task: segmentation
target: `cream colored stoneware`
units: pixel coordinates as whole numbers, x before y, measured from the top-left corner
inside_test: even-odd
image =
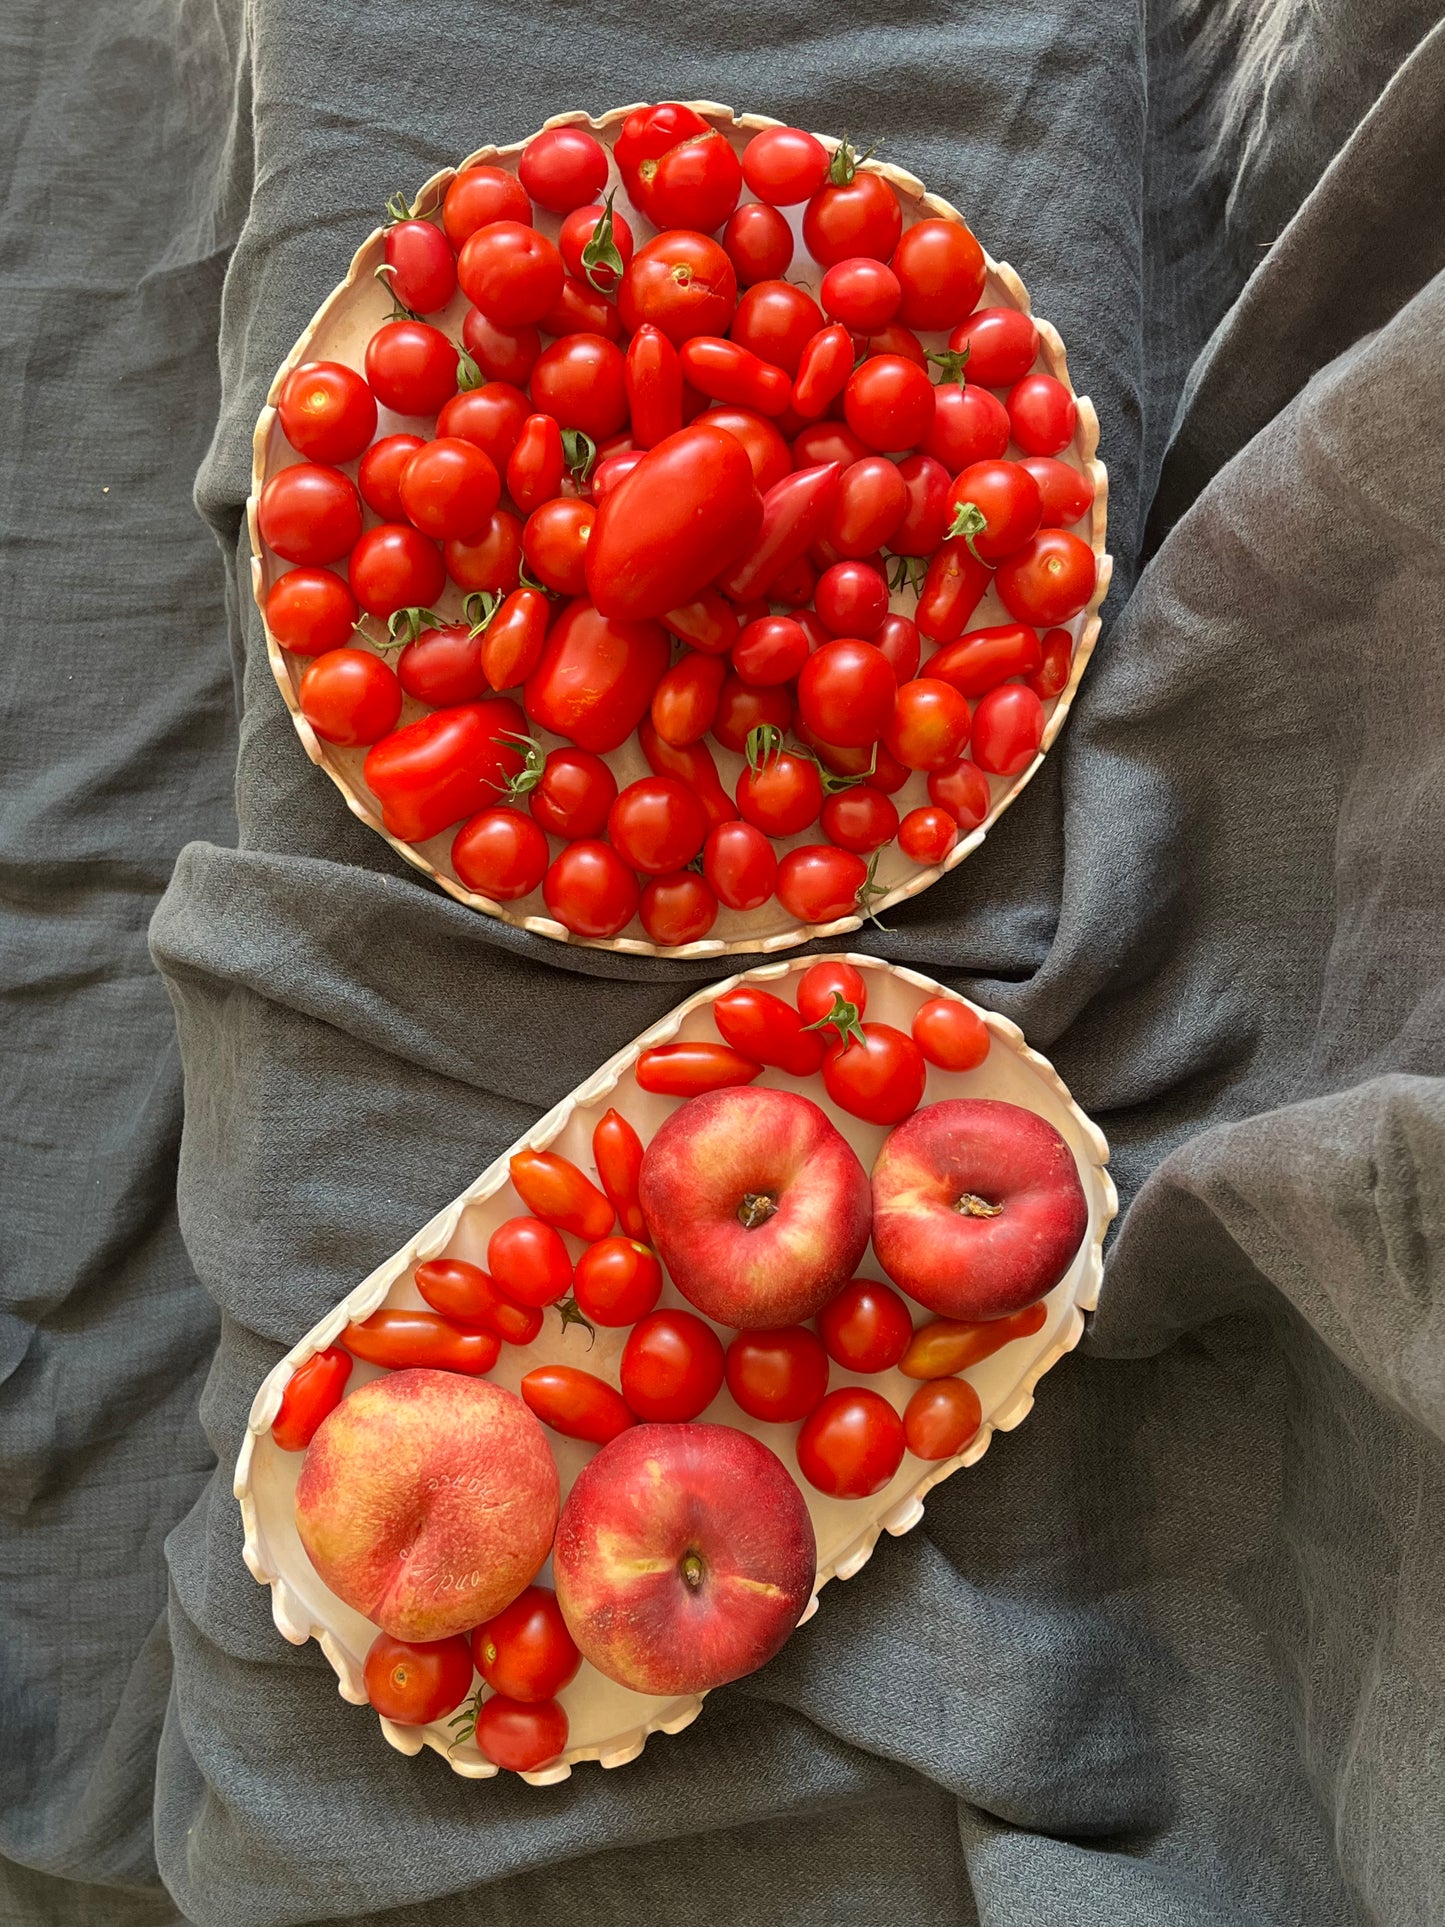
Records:
[[[271,1587],[273,1617],[280,1632],[295,1645],[315,1637],[337,1674],[342,1698],[365,1705],[362,1664],[376,1629],[325,1588],[300,1546],[292,1503],[303,1456],[278,1449],[269,1432],[291,1374],[314,1353],[335,1342],[347,1324],[385,1305],[420,1306],[412,1274],[419,1263],[444,1255],[482,1262],[492,1229],[523,1209],[510,1185],[507,1160],[515,1149],[553,1147],[593,1174],[590,1146],[594,1124],[609,1107],[617,1107],[647,1140],[677,1103],[641,1091],[632,1073],[641,1050],[670,1039],[717,1039],[709,1006],[737,982],[764,984],[790,1002],[810,958],[772,962],[699,992],[601,1067],[306,1334],[260,1385],[233,1479],[244,1520],[244,1558],[256,1580]],[[1016,1024],[981,1010],[993,1038],[989,1056],[977,1070],[961,1074],[930,1069],[924,1103],[962,1096],[1006,1099],[1047,1117],[1070,1144],[1089,1205],[1088,1232],[1071,1268],[1047,1299],[1048,1321],[1038,1333],[1010,1344],[965,1374],[978,1391],[985,1419],[963,1456],[932,1464],[907,1455],[893,1481],[871,1500],[829,1500],[800,1477],[793,1445],[797,1427],[759,1423],[742,1413],[724,1390],[703,1416],[757,1435],[780,1455],[806,1496],[819,1545],[815,1594],[800,1624],[812,1617],[827,1581],[851,1578],[867,1563],[882,1532],[898,1536],[919,1523],[930,1488],[982,1456],[995,1433],[1014,1429],[1030,1411],[1039,1378],[1081,1337],[1084,1314],[1098,1302],[1104,1234],[1117,1209],[1105,1138],[1079,1108],[1048,1060],[1028,1047]],[[652,1732],[676,1733],[698,1716],[703,1698],[653,1699],[621,1687],[585,1665],[561,1697],[570,1717],[570,1744],[557,1763],[524,1777],[539,1785],[563,1779],[580,1760],[615,1767],[636,1758]],[[576,1363],[616,1384],[625,1331],[598,1330],[595,1342],[552,1312],[530,1348],[505,1347],[491,1378],[514,1391],[525,1373],[544,1363]],[[925,976],[863,956],[852,957],[868,979],[868,1016],[907,1029],[920,1002],[947,993]],[[455,1746],[445,1723],[411,1729],[380,1720],[386,1740],[407,1754],[430,1746],[467,1778],[489,1777],[496,1771],[470,1742]],[[818,1101],[870,1169],[887,1131],[850,1117],[830,1104],[819,1078],[796,1080],[767,1069],[759,1081]],[[830,1385],[869,1384],[902,1409],[915,1384],[895,1371],[863,1379],[834,1367]],[[593,1448],[549,1434],[566,1493]],[[379,1374],[358,1361],[348,1389]],[[881,1277],[870,1246],[859,1275]],[[684,1303],[669,1281],[661,1303]]]
[[[282,434],[275,406],[287,374],[301,362],[328,358],[362,369],[366,341],[384,318],[389,304],[373,272],[383,259],[383,230],[377,229],[357,251],[344,282],[329,296],[278,371],[255,430],[252,490],[248,503],[254,593],[264,616],[265,596],[284,567],[261,540],[256,516],[260,490],[274,473],[298,459]],[[1109,584],[1113,561],[1105,552],[1107,478],[1096,456],[1099,423],[1089,400],[1079,396],[1076,438],[1062,456],[1089,476],[1095,493],[1086,531],[1099,565],[1095,594],[1088,608],[1068,626],[1076,641],[1069,684],[1047,707],[1041,753],[1019,777],[990,779],[992,806],[986,822],[959,842],[941,866],[919,867],[893,843],[882,853],[877,880],[887,892],[875,905],[878,912],[921,891],[970,854],[1034,774],[1062,727],[1099,634],[1099,608]],[[420,845],[405,844],[388,835],[361,772],[365,751],[339,749],[320,740],[298,709],[297,689],[305,663],[288,655],[267,631],[270,664],[306,753],[337,784],[350,810],[450,895],[476,909],[539,934],[569,943],[582,943],[548,914],[540,892],[504,905],[466,889],[449,862],[454,828]],[[856,914],[824,925],[799,925],[776,899],[754,913],[722,910],[709,938],[669,951],[647,941],[636,919],[621,936],[592,946],[645,955],[705,956],[783,950],[809,940],[841,936],[861,926]],[[961,219],[957,211],[900,168],[869,160],[865,165],[889,179],[900,197],[906,226],[924,218]],[[1013,268],[989,259],[983,304],[1030,310],[1029,294]],[[741,148],[753,133],[777,122],[707,102],[691,104]],[[1038,366],[1071,387],[1063,343],[1052,325],[1035,317],[1041,338]],[[578,111],[554,116],[545,126],[586,125],[609,148],[630,108],[618,108],[595,120]],[[635,737],[607,758],[622,785],[650,773]],[[446,169],[427,180],[412,204],[428,212],[438,205],[457,169]],[[630,206],[613,162],[610,182],[640,244],[656,231]],[[481,148],[462,165],[485,162],[513,169],[524,141],[502,148]],[[895,798],[901,812],[928,801],[924,777],[915,774]],[[974,627],[1010,620],[992,589],[971,620]],[[792,273],[816,294],[822,271],[807,258],[800,241]],[[708,740],[729,791],[742,767],[741,758]],[[431,318],[458,340],[466,300],[459,294],[452,308]],[[378,434],[418,428],[417,422],[382,411]],[[449,585],[439,611],[460,620],[461,594]],[[904,590],[893,597],[894,609],[909,614],[917,595]],[[822,839],[815,829],[779,842],[780,849]],[[538,210],[537,227],[555,237],[561,221]],[[408,698],[402,722],[425,712]],[[944,346],[944,336],[923,335],[925,346]],[[802,209],[786,210],[798,235]],[[547,748],[561,740],[536,731]],[[818,136],[832,149],[839,143],[830,136]]]

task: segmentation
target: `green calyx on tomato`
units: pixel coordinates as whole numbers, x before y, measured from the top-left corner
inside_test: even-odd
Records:
[[[409,205],[404,195],[398,190],[388,197],[383,205],[386,217],[385,226],[390,227],[407,221],[428,219],[438,211],[437,206],[423,213],[420,200],[415,207]]]
[[[591,238],[582,251],[581,262],[586,280],[599,293],[610,294],[625,271],[625,264],[615,242],[613,216],[614,187],[606,196],[604,210],[595,227]],[[593,271],[599,268],[608,268],[613,278],[609,281],[599,281]]]
[[[746,734],[744,752],[748,769],[755,775],[778,758],[783,749],[784,739],[782,730],[773,724],[763,723],[755,726]]]
[[[875,142],[860,154],[853,147],[846,135],[834,152],[828,171],[828,180],[834,186],[846,186],[852,182],[860,164],[874,154],[881,142]]]
[[[939,369],[936,385],[941,386],[952,380],[963,386],[966,382],[966,368],[970,352],[969,344],[965,342],[961,349],[935,352],[929,351],[925,359]]]
[[[861,1025],[861,1011],[858,1005],[845,999],[839,992],[834,991],[832,1007],[827,1013],[813,1022],[804,1026],[804,1030],[819,1031],[830,1028],[835,1031],[842,1048],[846,1050],[854,1042],[867,1043]]]
[[[897,555],[892,558],[888,581],[890,588],[895,592],[905,587],[915,592],[920,589],[927,573],[928,558],[912,555]]]
[[[403,305],[393,288],[391,278],[395,271],[391,263],[382,262],[374,270],[374,277],[381,281],[391,298],[392,306],[385,318],[387,322],[405,320],[421,322],[422,318],[419,314]]]
[[[387,623],[389,641],[374,645],[384,650],[404,647],[417,640],[423,629],[443,627],[443,619],[430,609],[415,606],[394,610]]]
[[[587,1331],[589,1351],[595,1341],[596,1331],[595,1326],[579,1306],[574,1295],[570,1295],[554,1306],[559,1314],[564,1332],[569,1326],[576,1325]]]
[[[448,1720],[448,1725],[456,1729],[449,1750],[474,1738],[477,1718],[482,1703],[485,1686],[478,1686],[474,1692]]]
[[[569,470],[580,487],[585,485],[596,460],[597,446],[592,437],[579,428],[567,428],[562,431],[561,438],[565,460]]]
[[[975,560],[984,561],[976,549],[974,538],[987,530],[988,524],[985,514],[977,504],[969,499],[957,503],[952,521],[945,531],[945,539],[962,537]]]
[[[488,379],[484,374],[476,360],[464,345],[457,346],[458,360],[457,386],[459,392],[470,392],[484,385]]]
[[[504,739],[514,742],[522,749],[524,758],[522,766],[508,781],[500,801],[506,804],[517,804],[537,787],[544,773],[546,753],[541,744],[532,736],[519,732],[503,732]]]
[[[882,923],[874,907],[875,900],[888,894],[886,887],[877,883],[876,874],[879,858],[882,853],[881,849],[874,851],[869,861],[866,874],[856,893],[856,902],[860,912],[879,928],[886,931],[891,927]]]
[[[482,590],[473,592],[466,597],[463,607],[464,617],[469,626],[469,639],[473,639],[485,633],[500,608],[504,598],[502,593]]]

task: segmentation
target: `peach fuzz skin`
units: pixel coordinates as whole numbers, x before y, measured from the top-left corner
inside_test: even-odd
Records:
[[[640,1198],[652,1240],[680,1293],[702,1313],[731,1327],[768,1330],[810,1318],[852,1276],[868,1245],[870,1214],[868,1178],[854,1151],[818,1106],[802,1096],[760,1086],[715,1091],[690,1100],[666,1120],[647,1147],[640,1178]],[[739,1218],[739,1208],[747,1195],[768,1197],[776,1209],[750,1230]]]
[[[524,1589],[548,1556],[559,1508],[558,1473],[540,1424],[514,1394],[484,1381],[438,1370],[408,1369],[373,1380],[353,1391],[324,1421],[306,1453],[296,1492],[295,1519],[302,1544],[321,1578],[338,1597],[397,1639],[434,1640],[471,1628],[500,1611]]]
[[[816,1542],[806,1503],[796,1483],[770,1448],[732,1427],[713,1424],[638,1425],[613,1440],[584,1468],[569,1496],[558,1528],[553,1567],[558,1600],[572,1636],[589,1662],[608,1677],[641,1693],[663,1696],[705,1691],[757,1669],[784,1644],[807,1606],[816,1573]]]

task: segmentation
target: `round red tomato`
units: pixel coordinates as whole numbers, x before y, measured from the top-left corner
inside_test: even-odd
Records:
[[[802,1326],[790,1326],[777,1329],[739,1332],[727,1348],[725,1367],[727,1388],[742,1411],[756,1420],[773,1423],[793,1423],[806,1417],[820,1403],[828,1388],[829,1360],[816,1334]]]
[[[476,1627],[470,1635],[471,1655],[476,1668],[489,1687],[515,1701],[527,1703],[551,1699],[569,1683],[580,1667],[581,1655],[566,1626],[552,1589],[531,1584],[498,1615]]]
[[[551,858],[547,839],[535,822],[517,810],[499,805],[481,812],[463,825],[452,844],[452,865],[465,887],[497,901],[510,902],[527,895],[541,883]]]
[[[915,1013],[911,1027],[913,1037],[928,1062],[946,1070],[961,1072],[976,1068],[987,1057],[990,1047],[990,1032],[981,1017],[969,1005],[950,998],[933,998],[920,1005]]]
[[[956,845],[958,838],[958,826],[952,815],[941,807],[929,806],[912,810],[903,818],[898,831],[899,846],[913,861],[929,865],[941,863]]]
[[[937,385],[934,420],[922,442],[922,451],[940,461],[953,475],[975,463],[998,460],[1004,456],[1010,437],[1009,417],[1002,403],[984,387],[947,381]]]
[[[584,595],[586,587],[585,563],[587,547],[598,512],[593,505],[571,497],[558,497],[533,510],[522,531],[522,553],[529,570],[544,586],[572,599]]]
[[[792,721],[793,703],[786,689],[776,686],[755,688],[734,675],[729,675],[722,686],[712,732],[719,744],[740,754],[745,753],[747,737],[757,727],[767,725],[785,732]]]
[[[912,1317],[902,1297],[888,1285],[861,1277],[846,1285],[823,1309],[818,1318],[819,1331],[829,1357],[848,1370],[867,1376],[891,1369],[902,1358],[913,1335]]]
[[[467,298],[491,321],[509,329],[540,321],[553,308],[562,292],[565,270],[557,246],[530,226],[514,221],[500,221],[475,231],[463,245],[458,260],[458,279]]]
[[[707,409],[694,418],[693,426],[709,426],[722,429],[741,443],[749,457],[756,487],[763,495],[793,470],[791,452],[773,422],[747,409],[729,406],[720,406]]]
[[[935,408],[935,390],[925,373],[903,357],[886,355],[869,358],[853,371],[844,390],[844,410],[849,428],[871,449],[881,452],[912,449],[923,440],[932,422]]]
[[[890,753],[910,769],[941,770],[956,762],[969,738],[970,714],[967,700],[948,684],[932,677],[921,677],[904,684],[898,691],[884,739]]]
[[[372,444],[361,457],[358,468],[357,483],[362,498],[383,521],[400,522],[406,519],[400,491],[401,477],[412,455],[427,445],[423,437],[410,434],[398,434],[383,438]]]
[[[807,424],[792,441],[792,465],[797,471],[836,461],[844,469],[864,458],[870,452],[843,422],[829,419]]]
[[[1027,678],[1028,686],[1042,699],[1046,700],[1062,693],[1069,680],[1072,659],[1073,639],[1068,629],[1054,628],[1047,631],[1042,639],[1042,658],[1039,668]]]
[[[1045,720],[1041,700],[1026,685],[1009,683],[990,691],[981,698],[974,713],[972,755],[978,766],[987,773],[1012,776],[1026,769],[1040,750]]]
[[[893,673],[884,657],[866,641],[839,638],[812,653],[797,679],[798,712],[808,729],[829,743],[845,747],[867,747],[882,736],[894,708],[895,692]]]
[[[1077,405],[1066,385],[1043,373],[1026,376],[1011,389],[1006,402],[1014,442],[1026,456],[1055,456],[1072,441],[1077,421]]]
[[[776,893],[789,913],[805,923],[829,922],[856,914],[858,894],[867,879],[867,867],[860,856],[828,845],[807,845],[786,854],[778,865]]]
[[[891,261],[901,287],[900,317],[910,327],[927,331],[951,328],[974,309],[982,293],[986,277],[985,255],[969,229],[961,222],[931,219],[916,223],[902,235]]]
[[[405,219],[390,226],[386,231],[384,245],[387,286],[398,304],[416,314],[429,315],[447,306],[456,290],[455,255],[444,233],[429,220]]]
[[[904,517],[890,539],[889,547],[897,555],[912,557],[932,556],[941,542],[949,518],[948,497],[951,481],[950,471],[931,455],[919,454],[908,457],[897,466],[907,491],[908,501]]]
[[[363,1670],[368,1700],[380,1716],[401,1725],[427,1725],[453,1711],[470,1694],[473,1671],[472,1651],[467,1638],[461,1635],[434,1641],[406,1642],[381,1632],[368,1650]]]
[[[1096,564],[1091,546],[1073,534],[1061,529],[1042,529],[1028,544],[1001,563],[993,579],[1007,612],[1019,620],[1042,628],[1065,623],[1087,605],[1096,584]]]
[[[375,398],[359,374],[340,363],[325,361],[304,364],[292,371],[282,389],[277,408],[283,431],[294,449],[312,461],[331,464],[345,462],[361,454],[375,433],[377,414]]]
[[[948,346],[955,353],[968,349],[967,370],[970,379],[986,388],[1009,388],[1031,370],[1038,350],[1038,332],[1031,316],[1013,308],[987,308],[974,311],[951,332]]]
[[[791,682],[808,658],[810,650],[808,637],[801,625],[791,617],[768,615],[749,623],[733,646],[731,660],[735,671],[745,682],[758,686],[771,686]]]
[[[849,558],[832,564],[819,576],[814,593],[814,605],[821,620],[832,636],[843,638],[871,638],[881,626],[888,613],[889,593],[885,577],[862,560]]]
[[[518,587],[520,577],[522,523],[507,510],[497,509],[482,534],[475,542],[463,542],[453,537],[444,544],[445,570],[459,587],[468,592],[479,591],[508,595]]]
[[[285,560],[311,567],[337,560],[352,548],[361,532],[362,512],[356,489],[348,477],[333,468],[303,462],[278,472],[263,487],[258,510],[260,533],[273,550]]]
[[[468,541],[475,540],[487,526],[500,499],[501,483],[496,467],[487,454],[467,440],[447,436],[427,443],[411,457],[401,475],[400,494],[407,519],[424,533],[438,539],[453,537]]]
[[[770,278],[755,282],[740,298],[730,332],[731,340],[795,377],[804,347],[825,324],[822,314],[815,300],[804,290],[785,280]]]
[[[775,281],[785,273],[793,254],[793,236],[787,220],[771,206],[754,202],[739,208],[728,219],[722,235],[722,245],[734,265],[740,286],[749,287],[762,282]]]
[[[437,423],[437,435],[467,440],[487,454],[501,474],[505,471],[524,427],[533,411],[526,395],[508,381],[497,380],[452,398],[442,410]]]
[[[347,747],[375,743],[395,726],[401,709],[402,689],[393,671],[378,657],[360,649],[342,647],[317,657],[302,676],[298,694],[299,707],[316,734],[328,742]]]
[[[607,764],[597,754],[573,748],[561,748],[548,752],[540,777],[528,798],[531,813],[545,831],[571,841],[601,836],[617,791],[616,780]]]
[[[494,1230],[488,1242],[486,1269],[505,1295],[526,1306],[545,1307],[555,1302],[570,1289],[573,1277],[573,1265],[559,1231],[535,1217],[523,1216],[508,1220]]]
[[[707,821],[694,793],[679,778],[648,776],[621,789],[608,815],[608,836],[615,849],[633,869],[653,875],[682,869],[701,849],[707,833]]]
[[[622,278],[617,304],[623,325],[630,333],[646,322],[654,324],[676,347],[695,335],[726,335],[737,305],[737,278],[733,263],[722,247],[704,234],[684,230],[660,234],[639,250]]]
[[[610,1328],[632,1325],[654,1310],[662,1289],[663,1273],[657,1256],[648,1246],[623,1236],[610,1236],[588,1246],[576,1263],[573,1290],[579,1307],[593,1322]]]
[[[403,416],[434,416],[456,392],[459,360],[457,349],[444,333],[427,322],[399,320],[383,324],[370,338],[365,353],[366,380],[379,403]]]
[[[987,778],[972,760],[964,757],[947,769],[929,773],[928,792],[931,801],[947,810],[965,833],[977,828],[987,817],[991,804],[991,794]]]
[[[816,820],[822,804],[822,780],[815,761],[784,748],[743,771],[736,786],[736,804],[744,819],[771,836],[781,838],[800,832]]]
[[[495,1695],[483,1702],[477,1714],[474,1735],[476,1745],[485,1758],[501,1768],[522,1773],[539,1769],[560,1754],[567,1745],[569,1723],[565,1710],[554,1700],[523,1704],[502,1695]]]
[[[878,173],[855,167],[846,146],[834,155],[830,168],[830,181],[811,196],[803,218],[803,240],[811,256],[825,268],[852,257],[863,256],[886,262],[897,247],[902,227],[902,213],[893,187]]]
[[[502,221],[531,223],[532,211],[528,195],[516,177],[497,167],[480,165],[463,170],[455,176],[446,193],[442,216],[444,229],[453,248],[458,250],[476,229]]]
[[[949,1377],[934,1380],[918,1387],[905,1408],[903,1423],[907,1448],[914,1456],[927,1461],[937,1461],[957,1456],[966,1449],[977,1433],[982,1420],[982,1407],[976,1390],[964,1379]]]
[[[769,837],[750,824],[738,821],[719,824],[708,835],[703,852],[704,877],[721,904],[734,910],[759,909],[773,894],[777,873],[777,858]]]
[[[605,441],[622,427],[628,419],[623,356],[615,344],[593,334],[575,334],[557,340],[543,351],[532,372],[531,393],[535,407],[551,415],[562,428],[579,429],[597,442]]]
[[[483,637],[474,634],[467,623],[425,629],[403,649],[395,667],[404,692],[433,708],[471,702],[488,693],[490,688],[483,664]]]
[[[328,569],[295,567],[279,578],[266,597],[265,626],[282,646],[295,655],[316,656],[348,643],[361,611],[345,581]]]
[[[357,599],[368,613],[384,621],[403,608],[427,608],[443,593],[447,571],[437,544],[410,525],[382,523],[365,532],[356,542],[349,560],[350,583]]]
[[[806,1024],[820,1024],[830,1017],[838,1003],[851,1006],[855,1017],[862,1017],[867,1005],[867,982],[862,973],[845,961],[833,959],[812,965],[800,976],[796,999],[798,1011]]]
[[[569,213],[561,228],[558,244],[569,276],[607,294],[614,292],[620,277],[635,253],[635,239],[626,218],[613,210],[610,217],[610,245],[622,262],[621,271],[605,260],[584,261],[587,248],[606,243],[609,210],[601,204],[577,208]]]
[[[754,135],[742,153],[742,173],[748,187],[761,200],[778,207],[800,204],[818,192],[827,181],[831,159],[829,152],[815,136],[800,129],[771,126]]]
[[[609,938],[617,935],[638,911],[639,892],[636,878],[612,848],[599,841],[583,840],[572,843],[554,860],[543,881],[544,898],[549,913],[575,935],[590,938]]]
[[[868,1388],[845,1388],[828,1394],[803,1424],[796,1445],[799,1468],[814,1487],[832,1497],[853,1499],[871,1496],[889,1483],[902,1461],[905,1443],[902,1422],[890,1403]]]
[[[1032,475],[1039,489],[1042,509],[1041,526],[1069,528],[1087,514],[1094,500],[1094,485],[1078,469],[1054,457],[1039,456],[1026,458],[1020,465]]]
[[[948,535],[964,535],[977,558],[994,564],[1023,546],[1037,531],[1043,509],[1038,486],[1032,475],[1019,463],[999,460],[975,463],[956,477],[949,495],[951,519]]]
[[[668,948],[699,941],[707,936],[716,920],[718,909],[718,898],[704,878],[690,868],[651,878],[643,889],[639,906],[639,916],[646,934],[653,941]]]
[[[850,558],[864,558],[886,544],[903,519],[908,503],[907,489],[896,465],[882,455],[870,455],[848,465],[841,476],[827,539],[839,555]]]
[[[657,228],[710,231],[720,226],[736,205],[742,182],[741,165],[729,139],[692,109],[680,103],[668,102],[635,110],[623,123],[613,151],[633,203]]]
[[[688,1310],[653,1311],[635,1325],[623,1350],[620,1367],[621,1390],[628,1406],[643,1422],[685,1422],[695,1418],[715,1399],[724,1381],[724,1347],[710,1325]]]
[[[879,259],[859,257],[845,259],[829,267],[823,278],[820,291],[821,305],[829,318],[842,323],[856,334],[873,335],[889,323],[898,309],[901,296],[900,283],[894,271]]]
[[[870,639],[888,661],[900,688],[916,676],[920,665],[921,638],[916,624],[911,618],[891,612]]]
[[[518,177],[530,200],[554,213],[565,214],[590,202],[605,186],[608,175],[607,153],[592,135],[576,125],[546,129],[525,145],[518,163]]]
[[[899,820],[898,812],[888,795],[865,783],[828,795],[821,808],[820,821],[824,833],[834,845],[860,855],[869,855],[896,836]]]
[[[832,1043],[825,1057],[823,1075],[828,1094],[840,1108],[869,1122],[893,1125],[916,1110],[923,1093],[927,1070],[921,1052],[910,1037],[887,1024],[867,1023],[861,1026],[862,1042],[853,1037]]]

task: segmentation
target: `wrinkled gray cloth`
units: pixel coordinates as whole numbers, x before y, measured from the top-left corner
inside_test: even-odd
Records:
[[[1445,1284],[1444,661],[1441,651],[1445,297],[1445,29],[1411,0],[1164,0],[1152,7],[983,0],[805,18],[791,5],[470,7],[119,0],[105,10],[18,0],[0,26],[9,187],[0,237],[4,624],[5,1300],[0,1316],[0,1922],[113,1927],[586,1922],[1029,1927],[1304,1927],[1445,1920]],[[243,1564],[230,1475],[254,1387],[285,1346],[536,1116],[716,967],[567,951],[463,911],[403,868],[305,761],[272,684],[248,590],[243,522],[252,425],[273,371],[391,192],[488,138],[520,138],[554,109],[703,95],[870,139],[961,206],[1064,333],[1076,382],[1099,406],[1118,569],[1104,639],[1058,751],[978,855],[860,945],[927,970],[1019,1020],[1109,1132],[1126,1208],[1087,1345],[1046,1379],[1029,1422],[932,1498],[924,1527],[882,1551],[772,1663],[617,1774],[582,1768],[559,1789],[468,1782],[385,1750],[314,1648],[287,1647]],[[150,934],[180,1030],[144,957],[145,922],[180,850]],[[219,408],[198,491],[221,556],[186,498]]]

